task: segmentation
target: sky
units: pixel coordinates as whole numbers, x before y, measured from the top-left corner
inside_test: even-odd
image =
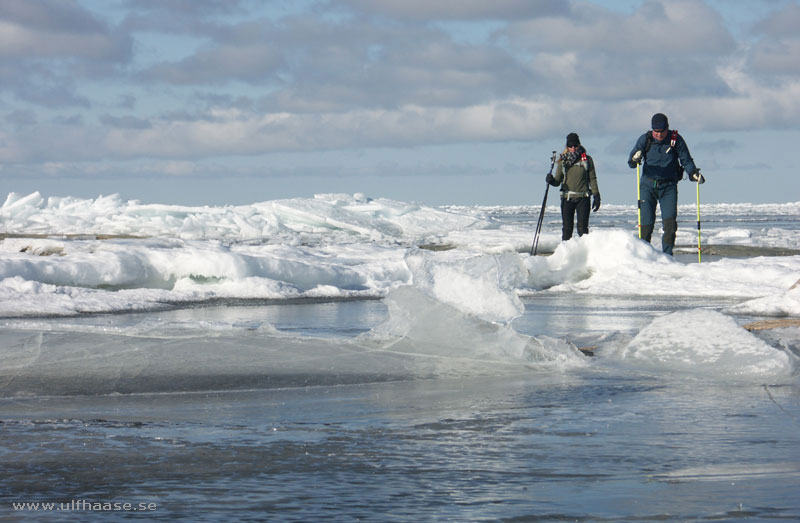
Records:
[[[435,205],[541,205],[552,152],[563,150],[567,133],[576,132],[595,163],[603,203],[636,204],[636,173],[626,165],[627,156],[655,112],[663,112],[684,138],[708,182],[701,186],[701,202],[779,202],[800,201],[800,162],[794,152],[800,129],[800,1],[774,0],[193,0],[0,0],[0,198],[11,192],[88,198],[117,193],[125,199],[186,205],[235,205],[340,192]],[[679,187],[679,204],[695,203],[695,188],[686,180]]]

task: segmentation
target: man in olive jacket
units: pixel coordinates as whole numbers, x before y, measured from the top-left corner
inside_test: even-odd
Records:
[[[581,144],[578,135],[574,132],[567,135],[565,152],[559,158],[555,176],[548,174],[545,181],[554,186],[561,185],[562,241],[568,240],[572,237],[575,217],[577,213],[577,228],[579,236],[587,234],[590,210],[590,198],[592,198],[591,209],[596,212],[599,208],[601,201],[596,176],[595,167],[592,157],[586,154],[586,150]]]

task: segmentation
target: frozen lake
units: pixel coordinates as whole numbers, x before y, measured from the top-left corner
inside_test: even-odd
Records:
[[[0,514],[46,519],[45,512],[80,512],[81,520],[124,518],[136,509],[160,519],[379,520],[591,520],[800,519],[800,391],[797,368],[800,327],[749,332],[740,326],[757,319],[800,317],[800,290],[789,288],[800,276],[799,255],[755,256],[759,249],[792,251],[800,230],[797,204],[717,206],[707,216],[713,245],[744,248],[738,255],[709,255],[698,265],[695,251],[668,258],[632,237],[630,209],[611,207],[593,218],[590,236],[560,245],[552,209],[540,243],[553,255],[531,258],[526,253],[536,215],[529,209],[442,209],[340,196],[258,204],[248,208],[183,208],[134,204],[117,199],[45,201],[34,196],[11,198],[2,209],[16,227],[0,245],[0,468]],[[678,242],[690,247],[696,232],[684,224]],[[95,238],[110,223],[116,234],[145,237]],[[270,230],[273,241],[241,237]],[[443,246],[438,252],[418,249],[419,244]],[[576,348],[592,347],[596,356],[587,357]]]

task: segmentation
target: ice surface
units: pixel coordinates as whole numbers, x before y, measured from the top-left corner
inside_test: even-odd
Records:
[[[361,337],[364,342],[394,352],[439,358],[436,363],[437,373],[447,373],[456,369],[463,371],[465,365],[472,369],[484,368],[490,363],[507,363],[510,369],[519,370],[521,361],[536,369],[564,370],[585,365],[585,359],[575,346],[560,340],[527,336],[516,332],[509,325],[485,321],[432,297],[416,286],[408,285],[391,291],[385,300],[389,309],[389,320]]]
[[[0,316],[6,317],[2,354],[7,391],[24,382],[45,384],[59,375],[58,364],[64,365],[63,375],[108,391],[168,384],[191,355],[195,357],[191,372],[208,377],[206,385],[240,383],[309,383],[327,380],[353,382],[368,376],[392,379],[529,368],[565,370],[587,366],[587,359],[565,340],[515,332],[510,323],[525,311],[520,297],[577,293],[595,296],[714,297],[742,301],[721,311],[699,310],[670,314],[657,319],[628,342],[612,335],[599,348],[597,361],[615,362],[647,371],[741,379],[778,379],[795,373],[796,327],[775,336],[755,336],[736,326],[735,315],[800,316],[800,289],[788,290],[800,277],[800,255],[705,259],[701,264],[670,257],[635,237],[635,212],[624,206],[606,206],[593,218],[591,234],[561,243],[557,210],[551,207],[540,245],[554,251],[550,256],[528,256],[538,208],[434,207],[359,195],[331,194],[226,207],[190,207],[125,201],[117,195],[86,199],[9,194],[0,211]],[[226,300],[267,300],[271,301],[384,298],[390,319],[359,339],[321,340],[283,333],[267,325],[220,335],[215,326],[198,324],[196,334],[167,324],[147,333],[139,327],[106,332],[43,328],[36,317],[146,311]],[[706,240],[739,246],[795,248],[800,241],[800,203],[765,205],[704,205]],[[694,231],[682,226],[678,232],[691,246]]]
[[[673,482],[718,482],[723,481],[732,483],[750,480],[754,478],[769,477],[776,477],[786,482],[795,483],[800,479],[800,463],[796,462],[786,463],[758,463],[736,464],[713,465],[698,467],[692,467],[666,472],[653,477],[658,480]]]
[[[606,206],[593,215],[590,235],[561,244],[558,210],[549,207],[541,244],[551,256],[527,256],[539,208],[433,208],[355,195],[333,195],[220,208],[143,205],[114,196],[88,200],[34,196],[10,195],[0,213],[0,281],[0,391],[4,499],[11,502],[101,498],[126,501],[156,500],[161,519],[197,513],[200,519],[230,519],[233,506],[255,520],[267,512],[311,521],[345,513],[373,520],[400,513],[415,521],[446,513],[450,519],[647,520],[798,519],[798,371],[800,327],[785,327],[751,334],[737,325],[751,320],[740,315],[798,315],[797,291],[788,290],[800,277],[800,256],[706,257],[699,266],[693,256],[667,257],[635,238],[635,208]],[[799,243],[800,205],[707,207],[707,238],[740,246],[795,248]],[[679,243],[694,240],[691,222],[679,228]],[[582,355],[572,343],[595,346],[595,358]],[[126,236],[99,240],[100,233]],[[692,221],[694,208],[680,212]]]
[[[107,312],[154,309],[165,303],[190,302],[221,298],[265,299],[381,297],[387,289],[410,280],[410,273],[403,259],[405,250],[372,244],[317,247],[269,245],[226,245],[216,241],[205,242],[174,240],[64,240],[61,244],[48,239],[44,245],[35,240],[5,239],[0,246],[0,316],[23,316],[32,314],[66,315],[84,312]],[[38,251],[58,251],[57,255],[46,256],[34,254]]]
[[[369,199],[362,195],[324,194],[309,198],[267,201],[243,206],[195,207],[155,204],[141,204],[137,201],[124,201],[116,194],[95,199],[59,198],[51,197],[46,200],[37,192],[26,196],[10,193],[0,210],[1,232],[20,234],[82,235],[93,234],[194,239],[242,240],[270,238],[275,240],[324,239],[330,242],[363,241],[405,241],[425,236],[429,230],[450,230],[484,226],[484,222],[465,214],[458,214],[422,205],[383,199]]]
[[[524,307],[514,291],[528,276],[519,256],[510,253],[497,255],[479,255],[468,257],[446,253],[430,253],[415,249],[406,254],[406,262],[411,271],[414,286],[436,299],[451,306],[489,322],[508,322],[522,314]]]
[[[514,219],[502,221],[483,208],[437,208],[357,195],[328,194],[304,199],[277,200],[236,207],[188,207],[124,201],[117,195],[88,200],[69,197],[43,199],[37,192],[24,197],[11,192],[0,210],[0,230],[12,235],[0,241],[0,316],[55,315],[157,309],[167,303],[197,302],[221,298],[270,299],[383,297],[392,288],[410,283],[415,266],[427,276],[417,274],[417,284],[437,299],[466,308],[489,321],[508,321],[521,307],[514,293],[549,291],[625,295],[714,295],[755,299],[784,293],[800,274],[798,257],[723,259],[700,265],[681,263],[636,240],[631,231],[617,227],[593,229],[590,235],[561,243],[553,233],[545,232],[539,245],[556,248],[552,257],[512,257],[513,253],[528,253],[532,223]],[[705,234],[755,246],[789,245],[799,237],[795,214],[800,203],[768,205],[708,206],[706,213],[720,212],[751,223],[749,228],[722,226]],[[478,276],[467,264],[488,264],[479,279],[504,278],[500,293],[467,285]],[[456,248],[451,251],[437,251],[433,257],[405,254],[421,244]],[[602,216],[626,216],[627,206],[607,206]],[[117,235],[111,239],[97,239],[92,235]],[[494,208],[508,215],[516,208]],[[426,267],[427,260],[436,258],[436,267]],[[791,307],[780,314],[797,314]],[[530,272],[520,280],[520,271]]]
[[[792,375],[797,359],[794,355],[771,346],[736,324],[732,318],[719,312],[701,309],[674,312],[657,318],[648,326],[643,329],[626,345],[616,350],[598,351],[599,356],[620,360],[639,368],[716,380],[785,379]]]
[[[170,322],[146,323],[114,328],[69,326],[17,321],[5,322],[0,353],[0,396],[41,395],[74,395],[147,392],[184,392],[231,389],[301,387],[399,380],[489,375],[527,371],[562,371],[586,366],[586,358],[572,345],[562,340],[522,335],[508,325],[485,321],[434,298],[411,284],[392,290],[387,297],[389,320],[358,338],[323,338],[288,334],[262,323],[230,325],[201,322],[181,325]]]
[[[741,259],[725,259],[697,264],[684,264],[625,232],[616,231],[596,231],[560,244],[551,257],[525,257],[524,262],[529,271],[528,285],[535,289],[617,295],[716,296],[759,297],[780,292],[789,288],[800,273],[800,257],[765,257]]]
[[[726,311],[733,314],[745,314],[783,317],[787,316],[800,317],[800,286],[799,286],[784,292],[747,301],[738,305],[727,308]]]

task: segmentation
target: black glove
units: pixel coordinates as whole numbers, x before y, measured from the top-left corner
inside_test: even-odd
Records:
[[[559,184],[555,179],[552,174],[548,173],[546,176],[546,182],[553,186],[558,186]]]
[[[595,213],[600,207],[601,203],[601,199],[599,195],[594,195],[593,198],[592,205],[592,209]]]
[[[689,180],[697,183],[702,184],[706,181],[700,172],[700,169],[696,169],[696,170],[689,174]]]

